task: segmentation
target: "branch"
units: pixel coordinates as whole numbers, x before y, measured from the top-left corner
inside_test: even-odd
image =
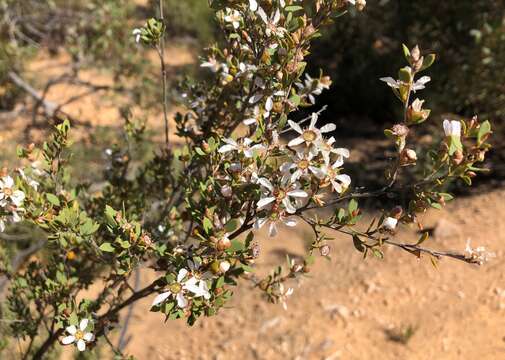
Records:
[[[60,105],[50,101],[46,100],[43,96],[39,95],[38,91],[17,74],[10,70],[7,74],[8,78],[17,86],[23,90],[43,107],[45,115],[51,118],[61,118],[61,117],[69,119],[74,124],[86,126],[90,126],[88,122],[84,122],[63,111]]]

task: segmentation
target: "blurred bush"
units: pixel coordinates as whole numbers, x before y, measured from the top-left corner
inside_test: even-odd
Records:
[[[398,54],[402,43],[412,46],[418,43],[422,49],[437,53],[438,61],[430,71],[433,81],[428,91],[422,93],[429,99],[429,106],[439,114],[444,111],[451,111],[464,116],[471,116],[477,112],[481,117],[489,117],[495,120],[504,118],[505,114],[505,4],[502,0],[470,0],[450,1],[428,0],[376,0],[369,1],[364,12],[340,19],[315,47],[312,58],[312,73],[321,68],[329,71],[334,81],[332,91],[327,93],[322,101],[330,103],[332,108],[327,113],[334,117],[357,115],[369,117],[378,122],[394,121],[397,106],[378,78],[382,76],[397,75],[392,72],[400,66]]]
[[[202,45],[207,45],[215,39],[216,35],[216,24],[214,20],[214,14],[211,10],[206,0],[164,0],[164,16],[166,20],[167,32],[173,37],[190,37],[198,41]],[[159,6],[159,0],[149,0],[149,4],[148,9],[157,9]]]

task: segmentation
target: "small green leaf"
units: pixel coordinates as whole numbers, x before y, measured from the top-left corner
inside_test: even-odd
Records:
[[[46,196],[47,200],[53,205],[58,207],[60,206],[60,202],[59,198],[55,195],[50,193],[47,193]]]
[[[434,54],[430,54],[424,57],[424,59],[423,64],[420,70],[421,71],[423,71],[427,69],[432,66],[436,59],[436,55]]]
[[[358,251],[363,253],[365,252],[365,248],[362,241],[357,235],[353,235],[353,242],[354,246]]]
[[[351,214],[356,210],[358,209],[358,203],[355,199],[351,199],[348,206],[349,213]]]
[[[203,226],[206,233],[209,234],[213,227],[211,220],[209,218],[205,217],[203,221]]]
[[[489,134],[491,131],[491,125],[489,121],[486,121],[482,123],[479,128],[477,138],[479,144],[481,144],[485,138],[485,136]]]
[[[410,54],[411,56],[409,48],[404,44],[402,44],[402,47],[404,55],[408,62],[410,59]]]
[[[107,242],[101,244],[99,248],[103,251],[106,252],[114,252],[115,249],[114,248],[111,243]]]

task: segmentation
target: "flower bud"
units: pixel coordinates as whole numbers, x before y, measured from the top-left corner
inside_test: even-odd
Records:
[[[251,249],[252,257],[254,258],[258,258],[260,254],[260,248],[259,244],[253,244],[253,245]]]
[[[383,225],[384,229],[391,231],[395,230],[398,223],[398,219],[392,217],[388,217],[384,220]]]
[[[210,145],[205,141],[203,141],[202,144],[202,149],[205,153],[209,153],[210,151]]]
[[[403,213],[403,208],[401,206],[397,206],[393,208],[391,212],[391,216],[395,218],[396,219],[400,219]]]
[[[409,132],[409,128],[406,126],[402,124],[397,124],[392,127],[393,136],[394,135],[400,137],[405,137],[407,136]]]
[[[325,257],[330,255],[331,249],[329,245],[324,245],[319,248],[320,254],[320,255]]]
[[[356,0],[356,9],[359,11],[363,11],[366,5],[366,0]]]
[[[459,165],[463,162],[464,158],[463,152],[460,150],[456,150],[453,156],[452,160],[455,165]]]
[[[415,163],[417,160],[417,155],[415,151],[411,149],[405,149],[401,152],[400,157],[400,164],[403,165],[409,165]]]
[[[228,261],[221,261],[219,265],[219,270],[223,273],[225,273],[230,269],[231,265]]]
[[[221,187],[221,193],[225,198],[229,198],[232,197],[233,193],[232,187],[228,185],[223,185],[225,186]]]
[[[422,108],[424,101],[417,98],[416,98],[409,107],[407,111],[407,122],[410,124],[418,124],[424,122],[429,116],[431,112],[431,110],[426,109],[422,109]]]
[[[218,240],[216,246],[219,251],[223,251],[231,247],[231,241],[227,238],[229,237],[222,237],[222,238]]]

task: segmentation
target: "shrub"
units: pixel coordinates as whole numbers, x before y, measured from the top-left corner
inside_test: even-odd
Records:
[[[416,244],[401,243],[393,238],[399,224],[419,223],[418,214],[431,207],[440,208],[453,197],[441,190],[445,183],[460,179],[470,184],[489,148],[490,123],[476,120],[445,120],[443,140],[433,149],[423,149],[430,155],[418,178],[405,184],[399,181],[406,169],[418,165],[409,130],[424,123],[431,113],[417,97],[431,79],[425,73],[435,60],[434,54],[422,54],[417,46],[403,49],[407,65],[400,69],[397,77],[382,78],[400,102],[403,120],[385,131],[397,149],[387,168],[383,187],[375,190],[352,190],[352,179],[344,172],[349,150],[338,146],[336,139],[327,135],[336,128],[332,123],[319,128],[317,112],[297,123],[287,117],[298,108],[311,105],[331,83],[329,77],[305,75],[306,59],[312,41],[333,16],[342,15],[348,7],[364,8],[364,1],[320,0],[300,3],[296,1],[215,1],[210,2],[224,36],[223,46],[212,46],[201,65],[212,73],[209,81],[182,86],[187,111],[176,116],[177,132],[186,145],[176,148],[167,141],[149,160],[134,165],[130,151],[145,141],[140,130],[131,126],[125,128],[129,146],[109,150],[110,163],[105,174],[105,184],[98,192],[75,180],[68,165],[72,152],[68,139],[69,121],[57,125],[51,138],[39,149],[34,146],[20,148],[18,154],[28,164],[14,173],[4,170],[0,183],[0,228],[10,233],[13,224],[22,221],[43,232],[42,240],[47,240],[44,257],[32,258],[20,272],[3,264],[1,270],[9,279],[8,314],[12,319],[10,330],[16,339],[29,339],[23,354],[41,360],[58,344],[75,345],[80,352],[94,347],[104,339],[117,321],[121,310],[146,296],[152,299],[151,311],[160,312],[165,320],[183,319],[192,326],[201,316],[218,316],[240,278],[251,280],[270,302],[284,304],[293,291],[289,283],[304,275],[317,256],[330,256],[330,230],[345,234],[363,256],[383,257],[383,247],[394,246],[417,257],[428,256],[435,262],[444,256],[479,265],[490,257],[485,248],[468,248],[466,253],[443,252],[424,247],[429,233],[424,233]],[[274,238],[282,226],[294,227],[303,222],[309,225],[314,234],[304,261],[289,259],[287,267],[277,267],[262,280],[251,275],[261,246],[255,236],[262,227]],[[133,31],[136,41],[156,50],[163,61],[164,20],[152,18],[142,27]],[[365,225],[357,200],[377,197],[395,199],[397,203]],[[132,289],[127,282],[143,264],[157,271],[157,278],[142,289]],[[75,300],[92,284],[102,284],[102,291],[95,299]],[[166,73],[162,65],[161,84],[166,96]],[[279,137],[287,132],[293,135],[286,145]],[[313,211],[326,208],[333,210],[326,217]],[[165,111],[165,132],[170,131]],[[239,127],[244,135],[236,136]]]

